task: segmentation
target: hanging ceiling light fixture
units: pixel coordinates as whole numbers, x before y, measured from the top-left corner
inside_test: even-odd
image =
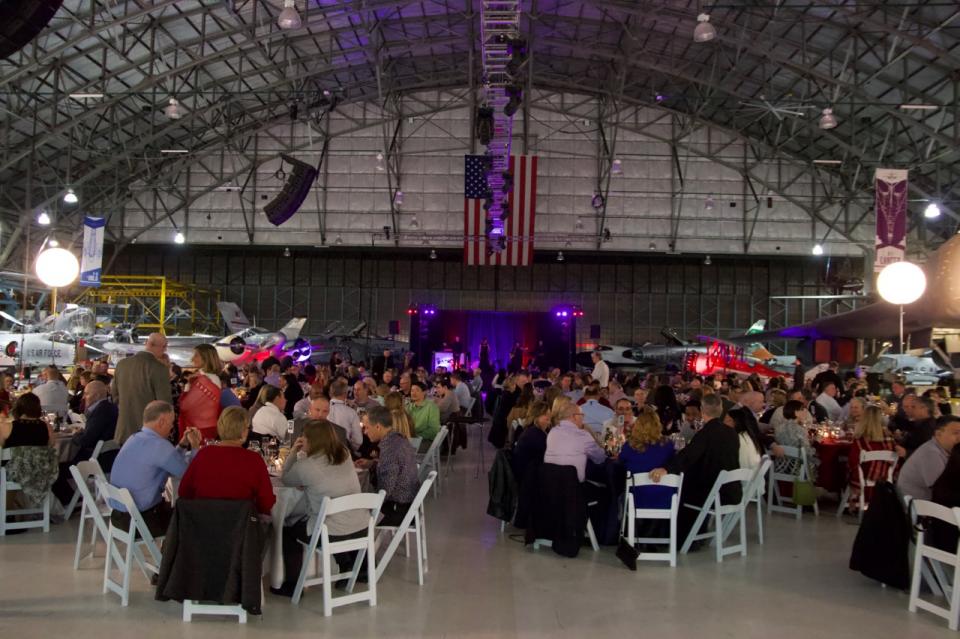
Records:
[[[814,256],[821,256],[824,254],[824,250],[823,246],[819,243],[818,243],[813,246],[812,251],[811,251]]]
[[[166,116],[170,119],[176,120],[181,118],[182,116],[178,100],[172,97],[169,100],[168,105],[164,108],[164,112]]]
[[[434,260],[438,259],[437,258],[437,254],[435,250],[431,249],[429,256],[429,259]]]
[[[284,7],[278,17],[277,24],[281,29],[288,30],[299,29],[302,25],[301,17],[296,8],[295,0],[284,0]]]
[[[338,235],[335,240],[335,245],[337,246],[341,246],[343,243],[342,237],[338,234]]]
[[[584,229],[584,225],[583,221],[579,216],[576,220],[575,224],[575,228],[577,231],[581,231]]]
[[[419,223],[416,214],[414,214],[411,219],[410,224],[410,228],[414,230],[419,229]]]
[[[924,217],[928,219],[935,219],[939,217],[941,213],[940,209],[936,202],[930,202],[927,206],[924,211]]]
[[[78,198],[75,192],[72,188],[68,188],[63,198],[64,203],[71,204],[78,204]]]
[[[694,41],[698,43],[708,42],[714,39],[717,35],[715,27],[709,22],[710,18],[709,14],[700,13],[697,18],[698,23],[694,30]]]
[[[404,198],[403,191],[397,190],[394,197],[394,202],[395,206],[399,207],[403,204]]]
[[[556,261],[561,262],[563,262],[565,259],[564,255],[562,251],[558,251],[557,258],[556,256]]]
[[[819,120],[819,127],[825,130],[829,130],[837,127],[838,123],[837,119],[833,112],[832,108],[823,108],[821,116]]]
[[[59,247],[59,241],[53,236],[51,236],[48,241],[48,246],[54,248]]]
[[[705,210],[713,210],[715,207],[715,201],[712,194],[707,196],[704,205]]]
[[[383,162],[384,158],[383,154],[379,151],[376,155],[376,169],[379,173],[385,171],[385,167]]]
[[[703,263],[705,266],[710,266],[712,263],[711,257],[710,255],[706,255],[706,256]]]
[[[651,251],[655,251],[657,250],[657,246],[655,242],[651,241],[648,246],[648,249]]]
[[[179,244],[184,244],[185,242],[185,236],[181,231],[177,230],[175,233],[174,238],[174,243]]]
[[[286,258],[292,257],[291,256],[291,252],[289,248],[290,247],[285,247],[283,252],[283,256]]]
[[[39,214],[36,219],[37,223],[42,226],[47,226],[51,224],[51,219],[47,211],[43,209]]]
[[[615,176],[620,176],[623,174],[622,163],[620,159],[614,159],[611,166],[611,174]]]

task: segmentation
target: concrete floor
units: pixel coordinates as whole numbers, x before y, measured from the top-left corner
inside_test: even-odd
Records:
[[[486,476],[476,480],[474,458],[458,454],[441,497],[427,501],[430,566],[424,587],[417,587],[415,565],[398,553],[380,582],[378,607],[357,604],[335,610],[333,618],[323,618],[320,589],[308,590],[298,609],[285,600],[268,594],[262,618],[252,617],[246,627],[226,619],[206,617],[184,625],[179,604],[157,602],[141,573],[133,571],[130,607],[122,609],[116,596],[101,594],[103,557],[86,560],[78,571],[71,569],[77,521],[55,526],[48,535],[33,531],[0,540],[0,638],[60,637],[65,639],[184,636],[194,638],[262,636],[399,637],[591,637],[675,637],[878,638],[952,637],[944,621],[925,613],[908,613],[906,593],[883,588],[846,568],[856,528],[852,519],[841,521],[825,511],[818,519],[808,514],[800,523],[784,515],[769,516],[765,546],[757,545],[751,524],[748,558],[732,557],[717,565],[710,550],[683,556],[676,570],[659,563],[643,563],[635,574],[625,570],[608,547],[595,554],[587,547],[576,560],[559,557],[547,548],[535,552],[499,532],[499,523],[486,515]]]

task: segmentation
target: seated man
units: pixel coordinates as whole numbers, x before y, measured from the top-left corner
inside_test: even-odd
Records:
[[[383,526],[399,526],[419,490],[419,481],[416,454],[406,437],[395,431],[390,411],[384,407],[375,407],[366,413],[364,420],[364,431],[372,442],[379,445],[379,456],[376,460],[362,459],[356,461],[355,466],[362,468],[369,468],[377,489],[386,491],[385,500],[381,510],[382,516],[379,524]]]
[[[155,536],[164,536],[172,514],[172,507],[162,496],[168,477],[182,477],[188,467],[191,451],[197,449],[201,442],[199,431],[195,428],[187,429],[176,448],[167,440],[174,427],[174,410],[171,404],[158,400],[149,403],[143,411],[143,428],[126,440],[113,465],[110,482],[115,487],[128,489],[150,532]],[[129,515],[120,503],[111,503],[114,509],[111,518],[113,524],[124,529],[129,528]]]
[[[916,449],[903,465],[896,485],[904,495],[917,499],[930,500],[932,496],[932,487],[945,468],[953,448],[960,440],[960,416],[943,416],[937,422],[933,437]]]
[[[72,444],[77,452],[71,461],[71,465],[90,459],[94,449],[99,441],[111,441],[114,437],[118,414],[118,408],[109,400],[109,391],[106,385],[98,380],[93,380],[85,386],[83,395],[86,408],[84,412],[86,420],[82,431],[74,435]]]
[[[435,383],[435,399],[440,415],[440,419],[441,423],[447,423],[455,415],[459,413],[459,402],[450,385],[449,380],[445,377],[439,377]]]
[[[628,434],[634,425],[635,419],[632,402],[624,395],[615,403],[615,415],[603,423],[603,432],[605,436],[608,432],[616,431]]]
[[[724,423],[722,401],[718,395],[706,395],[701,402],[701,410],[705,423],[686,446],[674,456],[666,468],[657,468],[650,472],[651,479],[657,483],[668,472],[673,474],[684,473],[682,499],[684,503],[699,507],[703,506],[720,472],[739,468],[739,452],[740,440],[735,428]],[[697,518],[697,511],[687,508],[680,508],[678,519],[678,541],[685,540]],[[721,495],[723,503],[736,503],[741,497],[741,488],[739,484],[725,486]]]
[[[233,390],[231,375],[225,371],[220,371],[219,376],[221,386],[220,397],[220,405],[221,411],[232,406],[241,406],[241,401]]]
[[[411,387],[411,401],[407,408],[413,420],[414,430],[414,436],[422,438],[421,451],[425,452],[436,437],[440,429],[440,415],[438,407],[433,401],[426,397],[426,386],[421,382],[412,382]]]
[[[683,416],[679,425],[679,432],[688,443],[700,428],[702,423],[701,420],[701,403],[697,400],[689,400],[684,406],[684,411]]]
[[[41,401],[43,413],[55,413],[62,418],[66,418],[69,407],[69,392],[63,379],[56,367],[51,366],[44,369],[41,374],[41,378],[44,382],[36,387],[33,392]]]
[[[599,387],[593,384],[587,386],[584,392],[583,398],[578,402],[582,409],[583,419],[583,423],[596,433],[602,433],[604,423],[615,416],[614,411],[601,403],[599,395]]]
[[[912,397],[910,408],[909,420],[906,424],[906,428],[903,434],[901,445],[905,451],[905,456],[909,457],[915,451],[932,438],[937,426],[933,415],[935,408],[935,402],[929,397]]]
[[[354,394],[353,404],[356,409],[365,411],[381,404],[371,397],[370,386],[362,379],[355,382],[353,386]]]
[[[842,408],[839,404],[836,398],[838,394],[838,387],[832,382],[825,382],[821,393],[816,399],[816,403],[823,407],[829,420],[836,421],[840,419],[842,414]]]
[[[553,413],[554,426],[547,435],[547,445],[543,462],[549,464],[575,466],[580,483],[585,480],[587,459],[599,464],[605,462],[606,456],[604,451],[585,427],[585,421],[583,409],[567,398],[557,398]]]
[[[456,371],[450,376],[450,380],[454,393],[457,398],[461,411],[465,412],[470,408],[472,401],[472,397],[470,391],[470,387],[464,382],[462,372]]]
[[[330,385],[330,408],[328,420],[342,427],[346,432],[353,450],[359,449],[363,442],[363,434],[361,422],[357,412],[346,403],[348,383],[345,379],[338,379]]]

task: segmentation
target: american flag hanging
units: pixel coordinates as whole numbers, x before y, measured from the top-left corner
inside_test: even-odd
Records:
[[[464,264],[475,266],[497,265],[528,266],[533,262],[536,196],[537,156],[510,156],[509,168],[514,177],[514,187],[508,198],[509,215],[504,224],[504,233],[506,240],[506,249],[500,252],[488,252],[485,217],[486,213],[483,206],[486,188],[484,155],[467,155],[465,159],[464,258]]]

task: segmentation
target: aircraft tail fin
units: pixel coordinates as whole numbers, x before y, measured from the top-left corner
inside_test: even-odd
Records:
[[[663,327],[660,332],[663,337],[670,343],[674,345],[681,346],[686,345],[688,342],[679,337],[679,336],[673,328],[667,327]]]
[[[748,328],[744,335],[749,335],[756,334],[764,332],[766,324],[766,319],[760,319]]]
[[[217,306],[231,334],[232,333],[237,333],[251,327],[250,322],[237,304],[230,302],[218,302]]]
[[[280,331],[288,341],[296,340],[300,335],[300,333],[307,320],[305,317],[291,319]]]

